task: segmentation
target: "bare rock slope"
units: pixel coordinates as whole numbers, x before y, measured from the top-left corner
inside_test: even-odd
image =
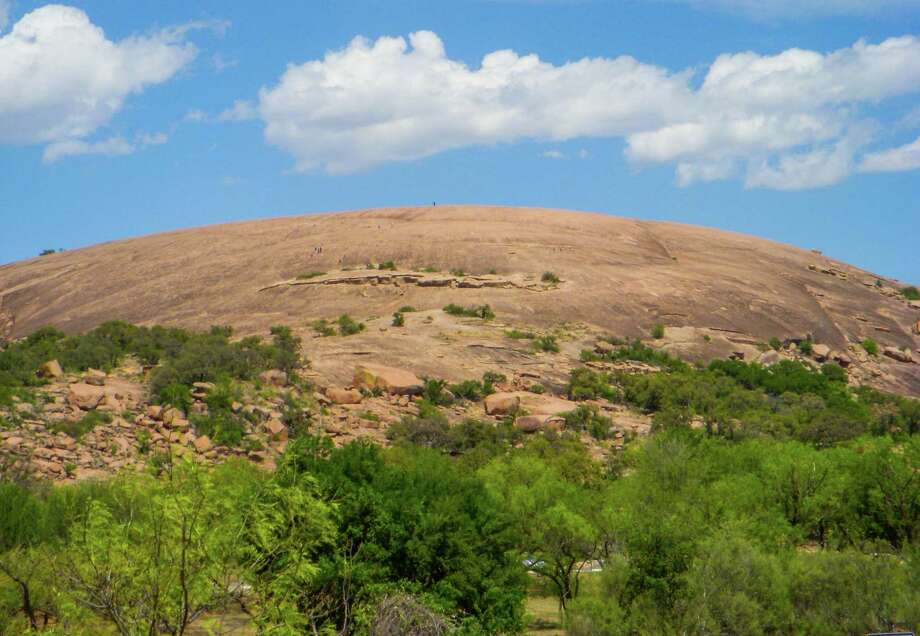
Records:
[[[490,304],[500,325],[558,329],[565,323],[574,335],[602,332],[623,336],[646,336],[657,322],[669,327],[661,344],[685,355],[706,358],[726,355],[774,338],[810,338],[867,366],[866,381],[900,392],[920,395],[920,309],[896,294],[897,283],[808,251],[744,235],[676,224],[552,210],[475,206],[440,206],[428,208],[400,208],[282,218],[192,229],[114,242],[0,266],[0,336],[20,337],[47,323],[72,332],[112,319],[203,328],[213,324],[232,324],[239,333],[265,333],[271,324],[285,323],[311,335],[310,322],[346,313],[369,324],[366,333],[347,339],[326,339],[308,352],[318,369],[331,377],[348,374],[355,360],[407,364],[418,371],[462,377],[466,372],[517,354],[490,341],[473,326],[461,331],[435,313],[414,328],[387,335],[390,314],[406,304],[427,312],[451,303],[465,305]],[[865,361],[857,344],[868,337],[893,354]],[[396,270],[366,268],[392,260]],[[541,279],[544,272],[553,272],[559,281]]]

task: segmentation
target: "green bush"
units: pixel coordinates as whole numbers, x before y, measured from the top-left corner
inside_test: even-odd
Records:
[[[879,347],[876,341],[870,338],[867,338],[862,341],[861,345],[864,350],[870,355],[874,356],[878,355],[879,351]]]
[[[335,328],[331,325],[327,319],[319,319],[310,324],[311,326],[318,335],[322,337],[327,337],[334,336],[336,333]]]
[[[397,327],[403,327],[405,324],[405,318],[401,312],[397,312],[393,314],[392,326]]]
[[[656,339],[660,339],[664,337],[665,333],[665,326],[661,323],[654,325],[651,332],[652,338]]]
[[[416,308],[410,305],[406,305],[401,307],[398,311],[400,313],[410,313],[415,312],[418,310]]]
[[[488,304],[476,306],[466,307],[451,303],[444,307],[443,311],[451,315],[478,318],[485,320],[490,320],[496,316]]]
[[[466,380],[459,383],[450,385],[449,390],[455,396],[460,399],[475,401],[480,399],[483,395],[483,387],[481,382],[476,380]]]
[[[246,421],[227,410],[211,411],[207,416],[197,415],[191,415],[190,423],[198,435],[207,435],[213,443],[229,447],[236,447],[241,443],[246,431]]]
[[[810,339],[806,339],[801,341],[796,345],[800,353],[807,356],[812,354],[813,348],[813,344]]]
[[[908,286],[901,289],[900,292],[903,297],[909,300],[920,300],[920,291],[914,286]]]
[[[348,314],[342,314],[337,320],[337,322],[340,336],[347,336],[359,333],[365,329],[365,325],[354,320]]]
[[[531,345],[535,351],[558,353],[560,349],[555,336],[551,335],[543,335],[545,336],[540,336],[534,339]]]
[[[782,348],[782,342],[775,336],[770,338],[769,345],[773,350],[778,351]]]
[[[545,271],[541,277],[541,281],[545,283],[553,284],[557,284],[561,282],[558,276],[554,273],[550,271]]]

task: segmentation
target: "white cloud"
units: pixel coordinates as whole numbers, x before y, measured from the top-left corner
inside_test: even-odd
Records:
[[[47,161],[74,154],[123,154],[124,145],[116,143],[114,138],[103,142],[87,143],[82,140],[109,122],[122,107],[127,97],[171,78],[195,57],[197,48],[183,39],[189,30],[199,28],[221,29],[221,23],[193,23],[170,28],[145,36],[132,36],[116,42],[108,39],[100,28],[94,25],[82,10],[61,5],[46,5],[22,17],[0,41],[0,143],[13,144],[51,143],[45,154]]]
[[[903,171],[920,169],[920,136],[914,141],[902,146],[883,151],[868,154],[863,157],[859,167],[860,172],[880,172]]]
[[[578,157],[583,160],[586,159],[590,157],[590,152],[586,149],[580,149],[578,153]]]
[[[256,108],[252,103],[244,100],[237,100],[231,107],[220,113],[217,117],[217,122],[246,121],[256,119],[258,115]]]
[[[154,133],[143,133],[138,136],[138,142],[144,146],[152,146],[165,144],[169,138],[167,134],[162,132],[158,132]]]
[[[72,156],[89,155],[116,156],[127,155],[133,153],[136,147],[121,137],[115,137],[99,142],[88,142],[80,140],[65,140],[47,145],[43,153],[43,161],[49,164],[54,163],[64,158]]]
[[[200,109],[194,109],[187,112],[183,118],[183,121],[188,122],[198,123],[208,121],[209,117],[207,113]]]
[[[541,153],[541,157],[550,159],[561,160],[566,159],[566,155],[562,152],[558,150],[548,150]]]
[[[827,54],[794,48],[772,56],[748,52],[719,56],[696,82],[692,71],[673,71],[628,57],[587,58],[556,66],[532,56],[501,49],[486,55],[476,69],[448,57],[438,35],[425,31],[411,34],[409,38],[354,39],[345,49],[328,53],[321,59],[289,66],[276,85],[261,89],[257,106],[239,101],[219,117],[223,120],[245,119],[256,113],[265,123],[265,140],[294,156],[296,171],[353,172],[392,162],[417,159],[451,149],[528,140],[559,141],[577,138],[622,137],[627,142],[626,156],[637,166],[655,163],[675,164],[679,184],[741,177],[749,187],[803,188],[830,184],[850,173],[867,138],[868,121],[861,111],[886,99],[920,91],[920,40],[912,36],[892,38],[875,45],[864,42]]]
[[[211,60],[214,67],[218,72],[220,72],[227,69],[236,67],[238,64],[238,60],[232,58],[228,58],[219,53],[217,53],[212,56]]]

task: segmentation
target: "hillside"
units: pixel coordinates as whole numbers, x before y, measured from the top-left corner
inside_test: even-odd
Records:
[[[899,284],[816,253],[744,235],[676,224],[552,210],[472,206],[437,206],[290,217],[198,228],[119,241],[0,266],[0,336],[19,338],[46,324],[74,333],[115,318],[142,325],[165,324],[201,329],[213,324],[233,325],[238,333],[266,333],[270,324],[288,324],[302,335],[312,336],[311,321],[347,313],[371,327],[352,339],[313,339],[305,348],[317,371],[339,381],[351,375],[350,358],[397,364],[455,379],[498,363],[524,362],[517,353],[488,343],[506,325],[554,329],[576,355],[582,339],[596,333],[645,337],[657,322],[669,327],[659,345],[685,357],[712,358],[738,354],[754,360],[770,337],[785,340],[809,337],[851,364],[855,380],[906,394],[920,395],[920,365],[882,355],[871,359],[858,344],[868,338],[918,357],[920,309],[897,294]],[[439,309],[449,303],[468,305],[489,304],[498,316],[491,333],[479,327],[455,330],[440,313],[401,332],[386,331],[392,313],[405,304],[423,310]],[[366,265],[392,261],[396,270],[366,270]],[[540,281],[547,270],[561,279],[557,285]]]

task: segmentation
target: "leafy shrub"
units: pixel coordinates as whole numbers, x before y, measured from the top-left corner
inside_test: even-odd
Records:
[[[554,273],[550,271],[545,271],[541,277],[541,281],[545,283],[556,284],[560,283],[559,277]]]
[[[488,304],[469,307],[465,307],[451,303],[444,307],[443,311],[451,315],[478,318],[485,320],[493,319],[495,315]]]
[[[577,401],[603,398],[609,400],[615,400],[619,398],[619,391],[612,384],[614,377],[607,373],[597,372],[583,367],[572,370],[569,383],[566,390],[569,398]]]
[[[404,327],[405,323],[404,315],[400,312],[397,312],[393,314],[392,326],[397,327]]]
[[[665,333],[665,328],[663,324],[657,323],[659,324],[654,325],[651,331],[651,334],[654,339],[660,339],[664,337]]]
[[[246,431],[246,421],[227,410],[222,410],[214,412],[210,412],[207,416],[193,415],[189,421],[199,435],[207,435],[213,443],[229,447],[235,447],[240,444]]]
[[[593,405],[580,404],[576,409],[562,414],[566,424],[566,430],[581,432],[587,432],[596,439],[601,440],[607,439],[610,435],[610,431],[612,426],[611,418],[600,415],[598,408]]]
[[[441,406],[448,405],[453,401],[445,391],[447,384],[445,380],[429,378],[425,380],[422,394],[424,399],[436,406]]]
[[[878,355],[879,351],[879,347],[876,341],[870,338],[867,338],[862,341],[861,345],[864,350],[870,355],[874,356]]]
[[[537,394],[541,394],[545,393],[545,387],[541,384],[533,384],[528,387],[527,391]]]
[[[459,383],[450,385],[449,390],[456,398],[474,401],[480,399],[483,395],[483,387],[481,382],[476,380],[466,380]]]
[[[399,312],[400,313],[409,313],[416,312],[417,310],[414,306],[408,305],[407,305],[400,307]]]
[[[599,354],[589,350],[582,350],[581,355],[582,362],[597,361],[606,361],[610,362],[625,361],[631,361],[642,362],[658,366],[669,371],[678,371],[687,369],[688,365],[683,361],[664,352],[651,348],[637,339],[627,342],[620,340],[611,343],[618,347],[612,351]],[[609,339],[604,339],[609,342]]]
[[[483,395],[489,395],[495,392],[494,385],[500,383],[504,383],[507,379],[505,375],[495,372],[488,371],[483,374],[482,382],[483,388]]]
[[[771,337],[768,344],[773,350],[778,351],[782,348],[782,343],[779,338],[775,337]]]
[[[900,292],[903,297],[909,300],[920,300],[920,291],[914,286],[908,286],[901,289]]]
[[[353,335],[359,333],[365,329],[365,325],[354,320],[348,314],[342,314],[337,320],[339,332],[340,335],[345,336]]]
[[[796,345],[800,353],[804,355],[811,355],[813,348],[813,344],[810,339],[806,339],[801,341]]]
[[[555,336],[551,335],[543,335],[545,336],[540,336],[534,339],[531,346],[537,351],[556,353],[560,352],[560,349]]]
[[[334,336],[336,332],[334,327],[325,319],[319,319],[310,324],[311,326],[318,335],[322,337],[327,337]]]
[[[462,277],[466,276],[466,272],[462,269],[452,269],[451,271],[450,269],[450,274],[457,277]]]
[[[155,396],[161,404],[170,405],[184,412],[188,412],[193,402],[190,386],[177,382],[172,382],[160,388],[153,388]]]
[[[393,260],[388,260],[378,264],[378,269],[383,270],[387,270],[394,271],[398,268]]]

